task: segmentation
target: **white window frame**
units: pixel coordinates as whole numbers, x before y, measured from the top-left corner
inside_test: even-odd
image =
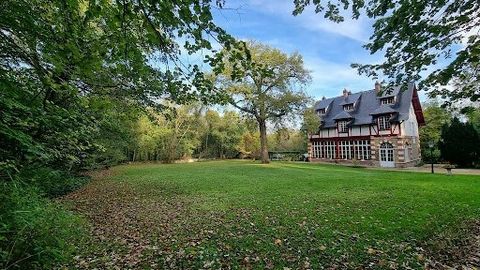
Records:
[[[394,148],[392,144],[387,142],[385,142],[380,145],[380,156],[379,160],[382,162],[393,162],[395,161],[394,152]]]
[[[326,153],[325,158],[331,159],[335,159],[336,157],[336,146],[334,141],[327,141],[326,144]]]
[[[382,105],[390,104],[394,104],[395,102],[395,98],[393,97],[385,97],[387,98],[382,98],[380,101]]]
[[[338,132],[341,133],[348,133],[348,130],[347,121],[341,120],[343,121],[338,121],[337,126],[338,124]]]
[[[354,107],[354,105],[352,102],[351,104],[347,104],[343,105],[344,112],[345,111],[353,111]]]
[[[350,160],[353,159],[354,155],[353,150],[353,145],[354,145],[352,141],[340,141],[339,144],[339,157],[342,159]]]
[[[354,141],[355,147],[355,158],[358,160],[370,160],[371,158],[371,152],[370,141],[368,140],[362,140],[358,141]]]
[[[382,115],[384,116],[379,116],[377,119],[378,127],[380,131],[389,130],[390,130],[391,126],[390,121],[390,116],[388,115]]]

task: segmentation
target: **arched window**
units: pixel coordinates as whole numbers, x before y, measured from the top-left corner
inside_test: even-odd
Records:
[[[393,148],[393,145],[391,143],[387,142],[383,142],[380,147],[383,148]]]

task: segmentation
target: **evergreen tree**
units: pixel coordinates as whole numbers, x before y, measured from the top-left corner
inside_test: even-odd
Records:
[[[452,121],[450,125],[444,125],[442,129],[441,141],[440,146],[441,154],[444,159],[461,167],[469,167],[479,162],[480,150],[480,136],[471,123],[462,123],[456,116]]]

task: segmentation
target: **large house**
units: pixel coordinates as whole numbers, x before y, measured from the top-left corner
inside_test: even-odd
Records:
[[[407,167],[416,165],[421,159],[419,136],[419,126],[424,125],[424,118],[416,87],[414,83],[409,84],[407,89],[395,88],[382,90],[380,85],[377,81],[374,89],[362,92],[354,93],[344,90],[342,96],[320,100],[315,105],[315,110],[320,117],[319,131],[315,134],[311,134],[308,147],[310,161],[323,161],[355,163],[372,166],[391,167]]]

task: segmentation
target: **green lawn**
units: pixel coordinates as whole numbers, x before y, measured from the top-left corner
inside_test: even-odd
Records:
[[[243,268],[318,268],[322,267],[353,268],[421,268],[432,260],[456,260],[460,258],[467,248],[455,246],[464,238],[472,221],[480,218],[480,180],[478,176],[456,175],[452,176],[353,168],[339,166],[302,163],[275,163],[264,165],[250,161],[213,161],[184,164],[160,165],[133,165],[114,167],[109,174],[91,182],[86,188],[65,198],[65,203],[86,217],[92,226],[92,236],[80,249],[74,266],[82,268],[111,268],[115,266],[137,268],[218,268],[222,267]]]

